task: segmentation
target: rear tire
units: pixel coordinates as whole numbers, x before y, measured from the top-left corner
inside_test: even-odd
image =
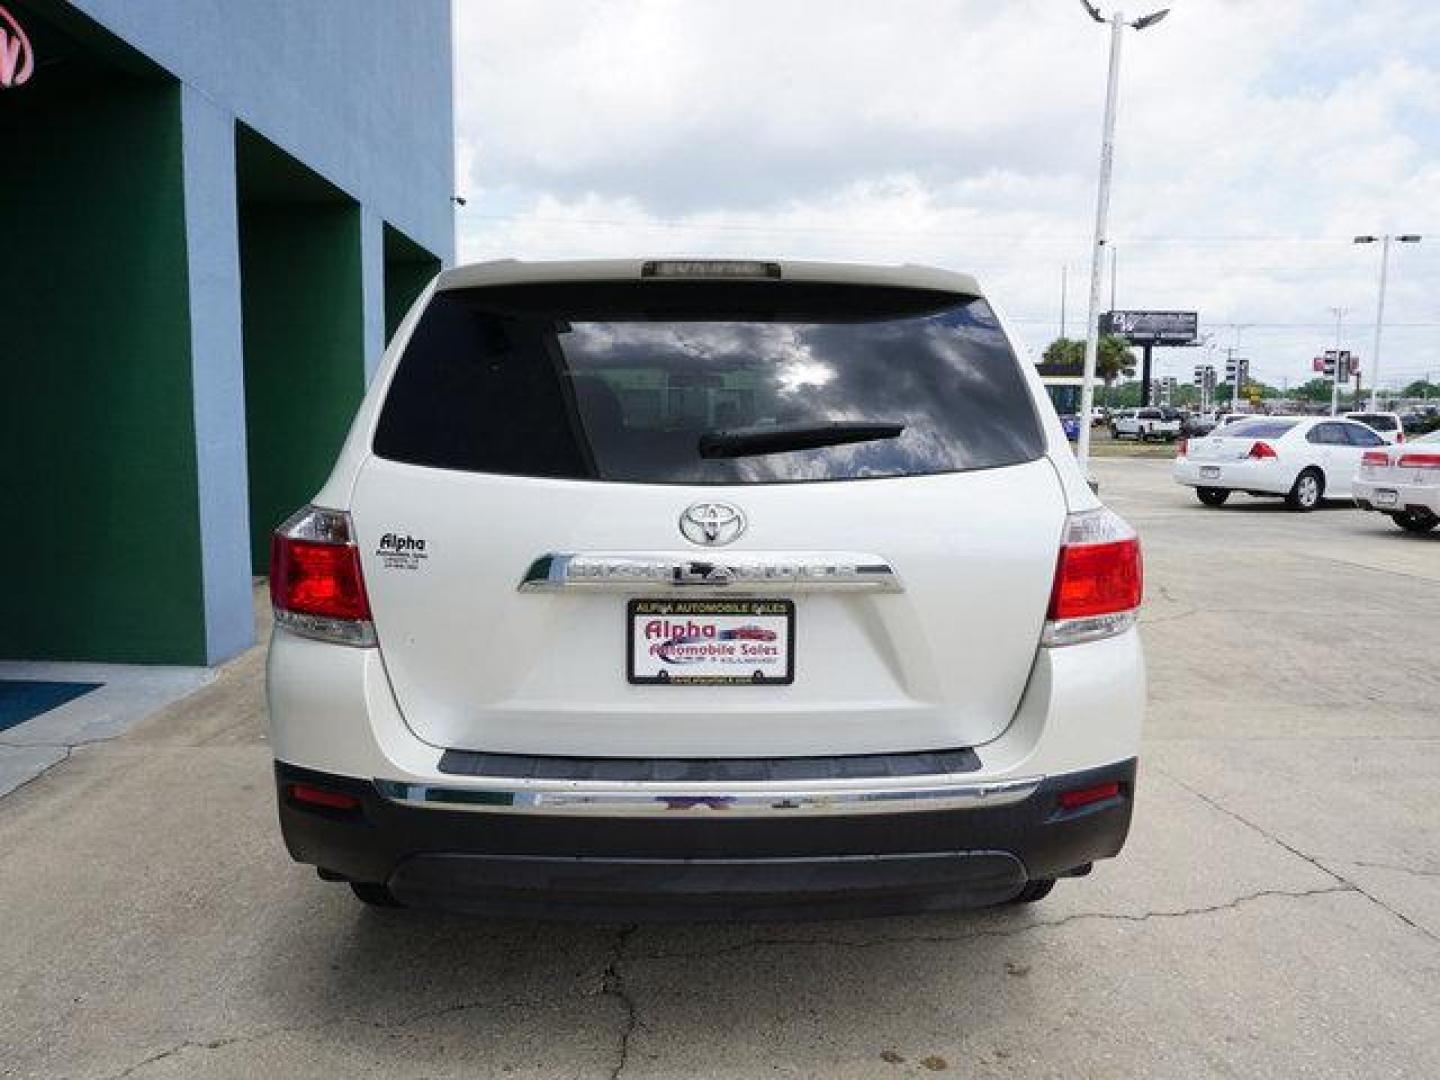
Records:
[[[368,906],[379,908],[397,909],[405,906],[394,895],[385,884],[371,882],[351,882],[350,886],[356,898]]]
[[[1227,501],[1231,494],[1231,490],[1208,487],[1196,487],[1196,495],[1200,502],[1209,507],[1220,507]]]
[[[1055,886],[1056,879],[1052,878],[1031,879],[1017,895],[1004,903],[1008,905],[1017,905],[1035,903],[1045,898]]]
[[[1285,497],[1290,508],[1302,512],[1308,512],[1317,508],[1323,499],[1324,485],[1323,475],[1318,469],[1308,468],[1300,473],[1290,491]]]
[[[1407,510],[1390,515],[1395,524],[1406,531],[1416,533],[1425,533],[1433,530],[1440,525],[1440,516],[1425,510]]]

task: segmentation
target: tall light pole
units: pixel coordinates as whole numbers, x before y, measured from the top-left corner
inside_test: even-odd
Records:
[[[1372,384],[1368,407],[1373,413],[1377,408],[1377,402],[1380,353],[1387,279],[1388,260],[1392,241],[1403,243],[1418,243],[1423,238],[1418,234],[1384,234],[1383,236],[1361,235],[1354,238],[1354,244],[1381,243],[1380,273],[1373,348],[1371,361],[1372,371],[1371,376]]]
[[[1111,25],[1111,36],[1106,97],[1103,124],[1092,261],[1080,414],[1081,418],[1077,455],[1082,470],[1088,470],[1088,464],[1098,349],[1098,324],[1108,220],[1119,68],[1123,30],[1127,26],[1142,30],[1158,22],[1168,14],[1169,9],[1162,9],[1128,23],[1118,10],[1107,20],[1090,0],[1080,0],[1094,22]]]
[[[1347,309],[1340,307],[1332,307],[1328,309],[1334,314],[1336,321],[1336,334],[1335,357],[1332,382],[1332,399],[1330,416],[1338,416],[1339,406],[1339,392],[1342,364],[1341,360],[1342,344],[1342,321]]]

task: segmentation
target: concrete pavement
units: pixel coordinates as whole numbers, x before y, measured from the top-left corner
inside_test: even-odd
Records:
[[[1412,538],[1378,516],[1340,509],[1300,515],[1247,499],[1210,511],[1169,481],[1164,461],[1097,461],[1103,496],[1141,529],[1147,552],[1146,632],[1153,691],[1136,825],[1125,854],[1028,909],[825,924],[625,928],[482,922],[367,909],[287,860],[274,825],[258,650],[228,665],[214,682],[118,739],[75,749],[63,764],[0,801],[0,1077],[164,1078],[317,1075],[416,1077],[937,1076],[1440,1076],[1440,578],[1440,536]]]

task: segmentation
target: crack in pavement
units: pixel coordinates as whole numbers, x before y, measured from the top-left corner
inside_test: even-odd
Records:
[[[953,934],[888,935],[860,940],[839,938],[755,938],[711,950],[656,951],[632,954],[635,959],[656,960],[683,959],[701,959],[774,947],[795,946],[813,946],[860,950],[890,945],[955,943],[984,938],[1009,938],[1039,930],[1059,928],[1079,921],[1106,921],[1144,923],[1153,920],[1182,919],[1235,909],[1254,901],[1267,898],[1299,899],[1313,896],[1360,892],[1352,883],[1343,883],[1307,890],[1262,889],[1216,904],[1182,909],[1154,911],[1135,914],[1116,912],[1083,912],[1052,920],[1039,920],[1016,927],[993,927]]]
[[[1326,866],[1318,859],[1288,843],[1247,818],[1200,791],[1168,771],[1152,766],[1155,771],[1165,776],[1193,796],[1309,864],[1322,873],[1363,896],[1368,900],[1400,921],[1433,941],[1440,942],[1440,937],[1396,909],[1390,906],[1349,878]]]
[[[1428,870],[1410,866],[1405,866],[1375,861],[1346,859],[1340,858],[1328,859],[1320,856],[1320,861],[1355,867],[1390,871],[1414,876],[1430,878],[1440,878],[1440,870]]]
[[[628,989],[622,969],[629,940],[638,929],[637,924],[629,924],[618,929],[615,947],[611,959],[602,976],[602,994],[616,998],[622,1006],[624,1017],[617,1050],[617,1061],[609,1073],[610,1080],[618,1080],[628,1064],[631,1040],[638,1026],[638,1014],[635,1002]]]

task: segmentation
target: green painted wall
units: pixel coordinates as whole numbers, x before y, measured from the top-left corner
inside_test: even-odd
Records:
[[[242,162],[240,225],[245,384],[252,559],[256,574],[268,571],[270,532],[280,522],[314,495],[329,473],[364,391],[360,210],[351,203],[246,203],[246,171]]]
[[[29,86],[0,94],[0,144],[7,148],[0,174],[0,379],[0,493],[5,511],[7,556],[0,564],[0,657],[204,663],[205,653],[182,187],[180,92],[178,86],[89,69],[78,60],[37,70]]]
[[[441,266],[440,260],[412,241],[398,230],[386,224],[383,231],[384,267],[385,337],[387,345],[416,298],[434,276],[440,272]]]

